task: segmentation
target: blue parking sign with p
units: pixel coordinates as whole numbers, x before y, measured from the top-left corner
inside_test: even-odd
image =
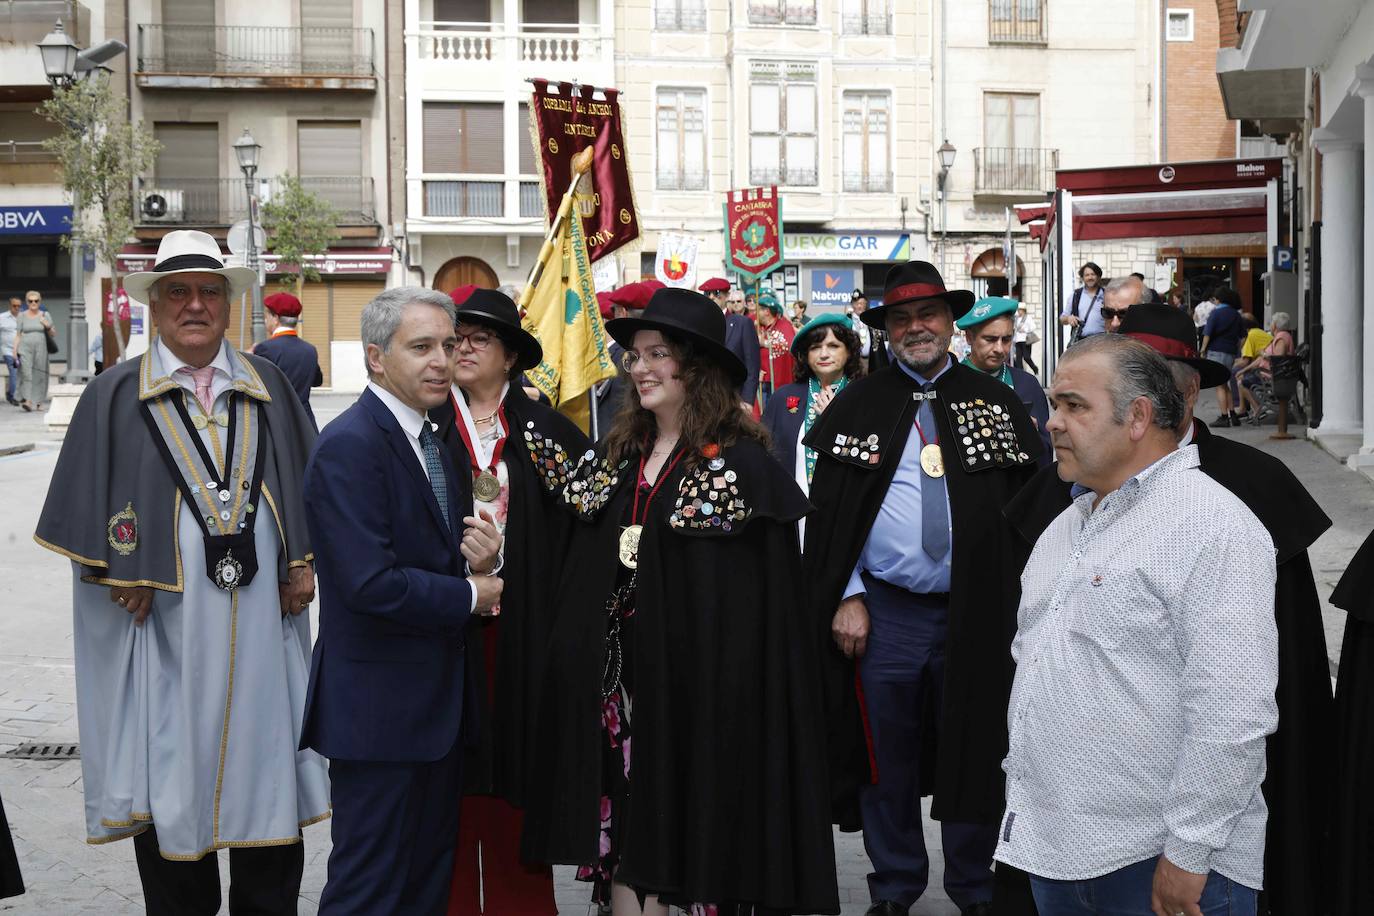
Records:
[[[1271,260],[1272,268],[1278,271],[1291,272],[1294,268],[1294,257],[1293,248],[1286,246],[1275,246],[1273,250],[1273,255]]]

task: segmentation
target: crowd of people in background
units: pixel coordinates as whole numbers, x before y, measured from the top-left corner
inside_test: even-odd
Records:
[[[49,357],[58,351],[56,327],[42,302],[42,295],[37,290],[30,290],[21,296],[10,296],[7,311],[0,313],[0,358],[6,370],[6,402],[10,405],[20,407],[26,412],[41,409],[48,400],[49,374]]]

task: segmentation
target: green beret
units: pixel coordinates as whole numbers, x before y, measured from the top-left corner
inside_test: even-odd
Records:
[[[1010,298],[1002,297],[985,297],[978,300],[970,310],[955,323],[957,327],[964,330],[980,325],[995,318],[1007,315],[1014,315],[1020,305],[1018,301]]]
[[[853,330],[852,322],[848,316],[837,312],[832,312],[817,316],[809,321],[797,331],[792,344],[792,350],[795,355],[800,356],[799,346],[808,333],[814,329],[828,325],[837,325]]]
[[[766,308],[778,315],[783,314],[783,307],[772,293],[768,292],[762,292],[757,297],[756,304],[760,307]]]

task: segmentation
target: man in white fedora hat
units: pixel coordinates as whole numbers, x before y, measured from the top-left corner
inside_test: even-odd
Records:
[[[131,837],[149,914],[214,914],[220,907],[217,849],[230,848],[229,913],[295,913],[303,865],[302,827],[329,816],[326,763],[312,751],[298,751],[311,644],[307,608],[314,595],[311,551],[302,502],[302,473],[316,434],[285,377],[268,361],[236,351],[224,341],[231,301],[255,282],[252,270],[225,267],[216,241],[201,231],[173,231],[163,238],[152,270],[127,276],[123,285],[131,297],[149,303],[159,334],[147,353],[103,372],[86,387],[70,424],[34,539],[72,560],[76,677],[88,843],[104,843]]]

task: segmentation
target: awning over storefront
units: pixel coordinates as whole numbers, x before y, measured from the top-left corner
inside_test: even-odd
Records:
[[[328,276],[385,274],[390,270],[393,255],[391,247],[377,247],[332,249],[324,256],[312,256],[307,260],[322,274]],[[151,269],[155,261],[156,245],[126,245],[120,254],[118,266],[121,274]],[[281,267],[279,258],[269,251],[261,256],[269,274],[296,273],[294,269]]]

